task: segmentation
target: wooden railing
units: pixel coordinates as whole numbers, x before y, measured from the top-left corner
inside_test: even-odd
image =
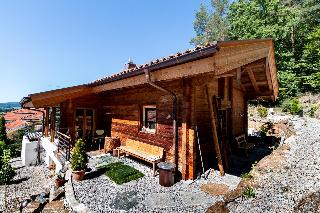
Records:
[[[58,153],[60,156],[58,157],[62,160],[69,161],[70,157],[71,147],[71,137],[68,135],[62,133],[58,131],[57,130],[56,135],[58,139]]]

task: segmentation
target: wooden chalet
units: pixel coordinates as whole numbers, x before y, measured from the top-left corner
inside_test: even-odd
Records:
[[[275,100],[278,95],[278,85],[273,42],[270,38],[257,40],[229,41],[221,41],[191,49],[138,66],[130,62],[122,72],[87,84],[39,93],[29,95],[20,102],[24,108],[45,108],[47,112],[44,124],[44,136],[51,138],[52,143],[59,133],[70,135],[71,145],[78,138],[83,138],[86,142],[89,149],[97,149],[94,140],[96,130],[104,130],[105,136],[119,137],[124,145],[128,139],[135,140],[164,148],[165,152],[164,160],[175,163],[183,179],[195,179],[197,172],[202,170],[201,165],[200,148],[205,169],[219,166],[221,174],[228,165],[230,152],[237,151],[234,147],[234,137],[247,132],[247,101],[259,98]],[[60,118],[57,126],[56,117]]]

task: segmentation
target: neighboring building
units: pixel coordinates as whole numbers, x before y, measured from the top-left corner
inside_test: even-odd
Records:
[[[204,164],[206,168],[217,166],[216,160],[221,155],[223,166],[228,167],[229,155],[234,146],[234,137],[247,132],[247,101],[259,98],[275,100],[278,95],[278,85],[275,62],[273,41],[269,39],[260,40],[232,41],[221,41],[210,45],[198,47],[163,58],[155,60],[143,65],[137,66],[130,61],[122,72],[87,84],[50,91],[32,94],[21,101],[23,107],[47,108],[47,112],[53,112],[50,122],[47,116],[45,124],[45,131],[48,136],[49,121],[52,125],[51,138],[55,135],[54,131],[69,132],[73,144],[76,137],[85,139],[88,146],[95,148],[93,141],[95,130],[104,130],[107,136],[117,136],[121,138],[121,143],[125,143],[127,139],[131,139],[165,148],[165,160],[176,163],[184,179],[196,179],[196,173],[201,170],[200,156],[198,143],[200,143]],[[54,123],[56,108],[60,108],[60,129],[55,129]]]
[[[44,110],[43,112],[35,111],[27,109],[18,109],[6,113],[5,112],[4,117],[6,121],[6,130],[8,134],[9,135],[14,132],[18,130],[34,124],[41,124],[43,117]]]

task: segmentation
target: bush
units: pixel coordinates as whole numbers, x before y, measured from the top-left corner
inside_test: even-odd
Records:
[[[0,184],[6,184],[10,182],[14,176],[15,175],[15,171],[14,170],[11,166],[9,162],[10,158],[10,150],[6,149],[5,149],[2,156],[1,161],[2,164],[0,170]]]
[[[260,106],[259,108],[258,106],[258,110],[257,108],[259,116],[262,118],[263,118],[267,117],[268,113],[268,109],[266,107]]]
[[[290,99],[287,99],[282,102],[282,111],[286,112],[290,112],[293,115],[297,115],[302,113],[302,107],[298,99],[294,98]]]
[[[71,158],[70,162],[72,170],[77,171],[84,170],[87,168],[88,158],[88,157],[86,153],[86,146],[83,140],[82,139],[78,139],[76,143],[74,148],[73,149]]]

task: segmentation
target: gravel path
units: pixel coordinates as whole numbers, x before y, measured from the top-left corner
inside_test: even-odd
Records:
[[[295,140],[289,140],[288,144],[290,148],[287,152],[283,164],[282,169],[267,172],[260,176],[255,181],[259,185],[256,191],[256,198],[239,198],[227,206],[231,212],[320,212],[320,190],[319,192],[320,183],[320,120],[309,118],[293,118],[292,120],[296,133]]]
[[[30,195],[34,195],[43,192],[47,183],[47,179],[42,166],[21,167],[21,158],[15,158],[10,161],[12,166],[16,169],[16,174],[12,183],[8,185],[0,185],[0,211],[7,212],[13,212],[17,211],[20,202],[25,199],[30,197]],[[6,207],[4,206],[6,202]]]
[[[146,175],[145,177],[121,185],[117,185],[110,180],[104,175],[93,177],[87,176],[88,179],[74,183],[75,195],[78,201],[83,203],[92,210],[98,212],[119,212],[119,210],[125,210],[131,212],[205,212],[207,208],[217,201],[222,200],[222,196],[211,196],[200,190],[200,186],[204,183],[222,183],[228,186],[231,191],[238,185],[240,178],[228,175],[220,177],[218,171],[213,171],[209,176],[208,180],[201,179],[195,182],[189,181],[181,181],[170,187],[161,187],[158,182],[158,177],[153,177],[151,168],[132,160],[128,158],[123,158],[119,159],[111,157],[111,161],[121,161],[137,169]],[[90,159],[89,167],[93,170],[92,174],[95,174],[95,166],[102,159]]]

